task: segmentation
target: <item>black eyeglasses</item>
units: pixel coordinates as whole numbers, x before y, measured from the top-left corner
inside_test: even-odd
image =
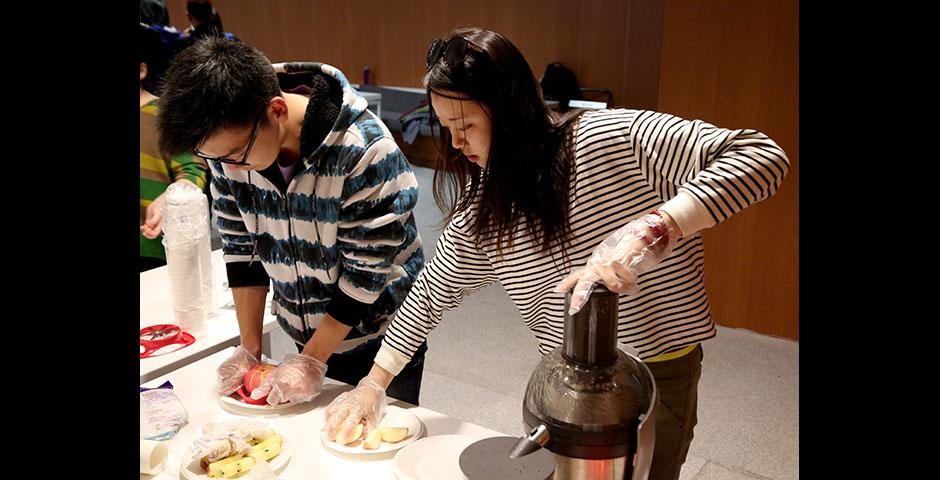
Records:
[[[248,165],[249,163],[247,159],[258,135],[258,129],[262,118],[266,110],[263,110],[258,116],[253,127],[250,141],[241,160],[236,160],[223,157],[214,157],[207,155],[195,148],[193,150],[194,155],[207,161],[215,161],[226,164],[237,165]]]
[[[463,37],[454,37],[448,40],[436,39],[430,44],[426,57],[426,66],[428,72],[442,57],[445,64],[449,66],[454,66],[462,62],[466,57],[468,49],[474,50],[481,53],[485,53],[483,49],[477,45]]]

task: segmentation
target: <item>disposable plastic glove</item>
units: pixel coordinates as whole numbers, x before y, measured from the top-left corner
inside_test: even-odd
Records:
[[[259,359],[255,358],[247,349],[240,345],[236,349],[232,356],[220,365],[217,370],[217,374],[220,386],[219,391],[219,396],[227,396],[233,393],[240,388],[243,384],[244,375],[253,367],[262,363]]]
[[[387,397],[384,388],[376,381],[367,375],[358,383],[357,387],[338,396],[328,405],[325,411],[325,420],[323,429],[327,435],[328,439],[333,440],[337,438],[349,438],[361,420],[365,420],[364,436],[377,426],[384,417],[387,407]]]
[[[260,399],[267,395],[267,403],[273,406],[284,402],[299,403],[309,401],[321,393],[327,366],[326,364],[313,357],[303,354],[290,354],[271,372],[259,386],[252,391],[251,397],[256,400]]]
[[[573,288],[568,314],[574,314],[580,310],[589,297],[596,283],[603,282],[609,290],[620,293],[636,293],[638,275],[651,269],[671,253],[680,233],[657,212],[652,212],[630,222],[613,233],[594,249],[584,268],[574,271],[557,286],[555,292],[564,293]]]

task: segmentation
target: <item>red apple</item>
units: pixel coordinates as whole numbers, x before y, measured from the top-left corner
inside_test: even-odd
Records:
[[[260,364],[262,365],[257,365],[249,370],[245,375],[243,380],[246,392],[250,395],[254,389],[261,385],[265,378],[272,373],[276,366],[267,364]]]

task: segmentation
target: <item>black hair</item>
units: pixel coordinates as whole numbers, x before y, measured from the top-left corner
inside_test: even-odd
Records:
[[[217,33],[221,34],[223,30],[220,14],[213,6],[209,0],[188,0],[186,5],[187,13],[200,24],[197,27],[204,25]]]
[[[163,78],[166,72],[170,62],[170,52],[163,43],[159,33],[143,24],[139,24],[137,35],[137,47],[139,62],[147,65],[147,73],[145,78],[139,82],[141,87],[152,94],[159,96],[163,85]]]
[[[281,95],[277,77],[270,62],[259,50],[247,43],[222,37],[209,37],[198,41],[178,54],[167,72],[165,90],[161,98],[158,119],[161,148],[171,155],[189,152],[207,137],[222,129],[250,127],[273,97]],[[268,121],[264,115],[261,125],[266,126]]]
[[[140,22],[147,25],[170,26],[169,13],[165,4],[164,0],[141,0],[139,3]]]
[[[433,116],[431,93],[447,96],[449,92],[462,94],[489,108],[492,125],[491,141],[485,170],[468,161],[462,153],[452,147],[448,130],[440,128],[438,164],[434,176],[434,196],[437,203],[445,212],[447,222],[478,203],[478,214],[470,226],[477,240],[495,240],[498,254],[511,247],[518,227],[522,226],[544,253],[550,253],[558,246],[563,256],[572,239],[568,215],[572,152],[571,126],[581,111],[572,112],[562,118],[546,110],[539,86],[528,63],[513,43],[498,33],[477,28],[463,28],[452,31],[444,39],[462,37],[478,48],[468,48],[463,61],[451,65],[443,61],[435,61],[424,80]]]

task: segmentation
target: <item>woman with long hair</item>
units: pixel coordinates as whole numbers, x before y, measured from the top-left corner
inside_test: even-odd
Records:
[[[327,408],[325,430],[330,435],[349,432],[363,418],[369,428],[381,421],[387,400],[383,390],[440,321],[444,312],[457,307],[465,296],[498,280],[503,286],[537,339],[543,356],[562,344],[566,292],[571,291],[570,312],[578,311],[596,283],[620,293],[618,340],[634,349],[654,374],[661,398],[651,479],[678,478],[696,423],[697,388],[701,367],[701,342],[716,335],[704,286],[704,245],[699,232],[776,193],[790,165],[784,152],[766,135],[751,129],[731,130],[658,112],[625,109],[573,110],[563,115],[547,110],[531,67],[513,43],[497,32],[465,27],[432,42],[428,51],[425,84],[432,111],[440,123],[441,159],[435,174],[434,197],[446,214],[446,224],[434,257],[420,275],[389,328],[370,374],[354,389],[337,397]]]

